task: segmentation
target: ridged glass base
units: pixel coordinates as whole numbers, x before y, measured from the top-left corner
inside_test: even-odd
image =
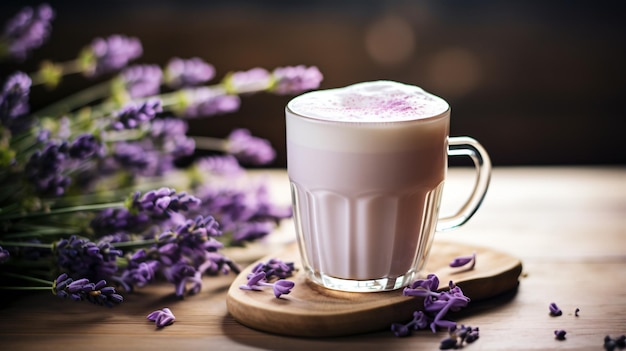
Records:
[[[350,292],[374,292],[393,291],[405,287],[415,280],[417,276],[417,272],[412,272],[398,277],[388,278],[383,278],[368,280],[356,280],[342,279],[329,276],[319,272],[307,271],[307,277],[315,283],[329,289]]]

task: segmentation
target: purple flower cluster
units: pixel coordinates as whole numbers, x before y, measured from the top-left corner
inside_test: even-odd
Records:
[[[267,164],[275,159],[276,153],[268,140],[252,136],[249,130],[240,128],[234,130],[227,136],[226,151],[227,153],[236,157],[242,164],[259,165]]]
[[[65,170],[70,168],[77,163],[95,155],[100,155],[103,147],[100,141],[92,134],[82,134],[71,143],[64,141],[60,142],[56,141],[48,141],[44,147],[40,150],[36,150],[31,156],[25,166],[25,174],[27,179],[31,182],[38,193],[45,195],[59,196],[63,195],[70,184],[70,177],[64,174]]]
[[[161,68],[157,65],[151,65],[146,64],[142,65],[136,65],[128,67],[121,72],[120,76],[126,91],[131,98],[140,98],[154,95],[159,93],[163,75]]]
[[[242,174],[244,172],[244,168],[240,165],[238,161],[234,156],[230,155],[226,155],[222,156],[208,156],[202,157],[197,160],[197,166],[202,172],[214,175],[225,176],[234,176]]]
[[[68,239],[62,239],[57,242],[54,249],[57,259],[57,266],[66,272],[72,277],[79,277],[97,280],[107,278],[113,275],[117,270],[117,258],[122,256],[123,252],[117,249],[108,242],[103,241],[96,244],[86,239],[82,239],[76,236],[72,236]]]
[[[455,327],[449,330],[449,336],[441,341],[440,346],[440,350],[456,349],[463,348],[463,343],[472,343],[479,338],[479,328],[477,327],[473,328],[469,326],[461,325],[460,329]]]
[[[4,126],[8,127],[13,131],[21,129],[26,122],[24,117],[29,111],[29,99],[30,89],[32,81],[28,75],[22,72],[16,72],[7,79],[0,93],[0,123]]]
[[[172,312],[169,308],[162,308],[164,309],[154,311],[149,314],[146,318],[151,321],[155,322],[157,328],[162,328],[166,326],[170,325],[174,322],[175,318],[174,314]]]
[[[257,67],[246,71],[240,71],[232,73],[226,80],[227,90],[234,93],[239,94],[266,90],[272,84],[272,76],[266,69]]]
[[[414,319],[408,324],[393,323],[391,327],[392,331],[398,336],[405,336],[409,335],[411,329],[407,325],[416,330],[429,326],[432,331],[436,332],[437,327],[448,329],[456,328],[457,323],[443,319],[449,311],[457,311],[464,307],[469,303],[470,299],[463,294],[462,290],[451,281],[449,283],[449,291],[438,291],[439,285],[439,278],[434,274],[429,274],[426,279],[417,280],[403,290],[403,295],[408,296],[424,297],[424,310],[423,314],[414,314]]]
[[[263,287],[272,287],[275,297],[279,298],[283,295],[289,294],[295,285],[294,281],[285,280],[285,278],[292,276],[294,270],[294,266],[293,262],[284,262],[279,259],[274,258],[266,262],[257,264],[247,276],[247,283],[238,287],[243,290],[250,290],[259,291],[263,289]],[[274,278],[278,278],[272,283],[268,282]]]
[[[165,70],[165,81],[167,85],[173,88],[189,87],[198,85],[207,82],[213,78],[215,74],[215,68],[200,58],[196,57],[190,59],[172,58],[168,63]]]
[[[53,284],[53,293],[62,298],[68,298],[77,301],[81,301],[85,300],[97,305],[112,307],[122,302],[124,298],[116,292],[115,288],[106,286],[107,282],[104,280],[100,280],[96,283],[89,282],[89,279],[83,278],[76,280],[74,280],[66,274],[62,273],[55,280]]]
[[[0,264],[4,263],[8,261],[10,257],[10,252],[0,246]]]
[[[197,216],[194,220],[185,219],[175,227],[164,232],[157,236],[157,243],[146,249],[140,249],[129,258],[127,267],[114,279],[122,285],[128,291],[132,291],[135,286],[142,287],[154,280],[157,275],[161,275],[168,281],[174,284],[176,295],[182,297],[190,284],[189,293],[194,294],[200,291],[202,287],[202,275],[207,274],[227,273],[231,270],[238,272],[239,268],[230,260],[217,252],[224,245],[214,238],[221,235],[217,221],[212,217]]]
[[[47,40],[51,31],[51,22],[54,18],[55,14],[52,8],[47,4],[42,4],[36,8],[28,6],[22,9],[12,18],[6,24],[1,40],[6,42],[8,54],[12,57],[19,60],[24,60],[30,51],[39,47]]]
[[[236,95],[230,95],[221,89],[205,87],[197,87],[199,88],[187,89],[184,92],[186,100],[182,113],[182,117],[192,118],[207,117],[236,111],[240,106],[240,98]]]
[[[144,230],[150,223],[150,217],[145,213],[133,213],[126,208],[108,208],[101,211],[90,221],[90,227],[98,237],[120,233],[137,232]]]
[[[606,351],[614,351],[616,348],[621,350],[626,348],[626,335],[622,335],[616,338],[612,338],[611,336],[607,335],[606,335],[604,339],[604,341],[603,346]]]
[[[207,185],[197,190],[197,194],[202,202],[201,210],[212,214],[218,219],[224,232],[232,234],[232,244],[240,244],[247,241],[252,241],[264,237],[270,233],[282,219],[291,217],[292,213],[291,207],[284,208],[276,205],[271,201],[266,184],[261,183],[254,189],[240,189]]]
[[[323,76],[317,67],[313,66],[307,67],[303,65],[296,66],[282,67],[274,69],[272,74],[275,81],[272,91],[278,94],[297,94],[309,90],[318,88],[323,78]]]
[[[157,99],[152,99],[139,104],[131,103],[119,110],[114,115],[115,119],[111,124],[111,128],[115,130],[132,129],[140,127],[141,123],[151,121],[157,114],[162,111],[161,101]]]
[[[195,143],[194,139],[187,136],[188,125],[186,121],[175,118],[168,117],[166,118],[155,119],[152,123],[150,130],[150,134],[152,142],[154,148],[158,149],[163,156],[170,156],[174,159],[181,157],[192,155],[195,150]]]
[[[106,38],[95,38],[90,45],[83,53],[83,61],[86,65],[84,69],[85,75],[90,77],[94,77],[118,70],[126,66],[132,60],[141,56],[143,52],[143,48],[139,39],[122,35],[113,35]]]
[[[162,218],[166,218],[170,217],[172,213],[182,211],[187,211],[200,205],[201,200],[196,197],[183,192],[178,193],[172,188],[163,187],[156,190],[149,191],[142,195],[139,191],[135,192],[132,196],[130,209],[146,213],[151,217]]]

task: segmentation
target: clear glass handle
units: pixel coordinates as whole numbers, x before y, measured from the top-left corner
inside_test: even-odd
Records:
[[[437,225],[437,231],[442,231],[452,229],[460,226],[467,222],[475,213],[484,199],[489,185],[491,173],[491,162],[487,152],[478,141],[470,137],[448,137],[448,156],[469,156],[472,160],[475,166],[476,172],[476,180],[473,191],[469,198],[456,214],[447,217],[439,218]]]

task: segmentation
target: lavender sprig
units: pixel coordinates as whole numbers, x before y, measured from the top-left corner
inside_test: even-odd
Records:
[[[79,60],[81,62],[83,71],[87,77],[95,77],[118,70],[126,66],[132,60],[137,58],[143,54],[143,48],[141,42],[136,37],[128,37],[124,35],[112,35],[106,38],[95,38],[88,47],[86,47],[80,55]]]
[[[266,164],[274,160],[276,154],[268,140],[263,139],[253,136],[248,129],[239,128],[232,131],[227,138],[226,145],[226,152],[231,155],[235,156],[241,163],[252,165],[261,165]]]
[[[164,78],[167,85],[173,88],[189,87],[198,85],[207,82],[213,78],[215,74],[215,68],[200,58],[196,57],[188,59],[183,59],[175,57],[170,60],[167,65],[165,71]]]
[[[170,309],[166,307],[162,309],[151,312],[146,318],[151,321],[155,322],[157,328],[162,328],[169,325],[173,324],[176,318]]]
[[[43,4],[35,8],[29,6],[22,8],[15,16],[8,21],[0,38],[0,47],[5,46],[6,53],[0,51],[0,59],[3,55],[7,55],[20,61],[24,60],[31,51],[39,47],[48,39],[51,29],[51,22],[54,18],[55,14],[54,10],[47,4]]]
[[[52,290],[54,294],[62,298],[66,298],[76,301],[81,301],[85,300],[97,305],[112,307],[122,302],[123,298],[121,295],[117,294],[115,288],[107,286],[106,280],[101,280],[96,283],[91,282],[85,278],[74,280],[64,273],[62,273],[54,281]]]

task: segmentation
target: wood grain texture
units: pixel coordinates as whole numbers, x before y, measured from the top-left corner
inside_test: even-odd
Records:
[[[352,293],[326,289],[310,282],[301,268],[290,280],[297,283],[291,293],[278,299],[270,291],[262,292],[238,289],[240,285],[245,285],[249,273],[256,263],[263,262],[275,257],[296,263],[296,268],[301,267],[297,246],[291,245],[282,252],[263,258],[240,273],[229,289],[227,297],[228,310],[235,319],[246,326],[272,333],[295,336],[314,337],[338,336],[385,330],[389,330],[391,323],[409,321],[414,311],[423,309],[423,299],[403,296],[402,289],[388,292]],[[424,272],[436,274],[440,280],[440,289],[445,289],[452,279],[472,301],[491,298],[517,287],[519,276],[522,270],[522,262],[516,257],[486,248],[454,243],[435,241]],[[474,251],[478,258],[474,269],[452,268],[448,265],[455,257],[472,254]]]

